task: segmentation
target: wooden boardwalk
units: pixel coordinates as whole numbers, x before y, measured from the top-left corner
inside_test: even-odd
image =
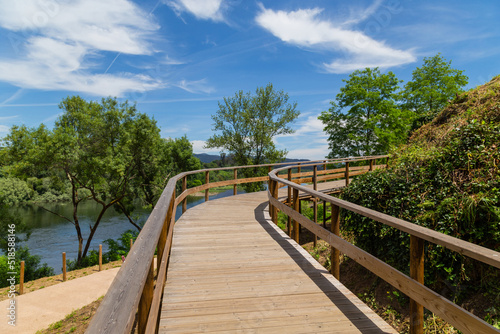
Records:
[[[173,243],[167,280],[164,292],[159,331],[167,333],[344,333],[397,333],[392,328],[333,277],[304,250],[271,222],[267,210],[267,192],[260,192],[235,196],[206,202],[187,211],[175,225]],[[333,182],[318,185],[320,189],[335,187],[342,184]]]

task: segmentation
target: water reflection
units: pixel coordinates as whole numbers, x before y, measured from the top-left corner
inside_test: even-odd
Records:
[[[29,247],[31,254],[41,256],[43,261],[53,268],[57,274],[62,272],[62,252],[66,252],[67,259],[73,259],[77,258],[78,241],[74,225],[66,220],[51,213],[35,205],[23,205],[11,209],[14,214],[25,222],[29,226],[33,228],[31,236],[28,241],[21,244]],[[90,249],[98,250],[99,244],[103,244],[103,252],[108,251],[103,241],[109,238],[115,239],[127,230],[135,228],[123,214],[118,213],[111,207],[106,212],[92,240]],[[80,227],[85,241],[90,232],[90,224],[94,223],[101,209],[101,205],[93,201],[84,201],[78,206]],[[49,203],[44,207],[72,219],[72,203]],[[138,207],[133,216],[135,222],[143,224],[147,219],[151,211]],[[187,207],[190,208],[204,202],[204,197],[188,197]],[[209,196],[211,200],[232,195],[232,190],[228,190],[221,193]],[[176,218],[180,217],[182,210],[180,205],[176,212]]]

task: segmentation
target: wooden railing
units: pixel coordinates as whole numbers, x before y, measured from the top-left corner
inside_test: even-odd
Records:
[[[499,330],[428,288],[424,284],[424,241],[431,242],[500,269],[500,253],[408,222],[316,191],[317,181],[321,180],[320,174],[317,170],[318,163],[306,165],[313,168],[313,190],[298,184],[291,173],[291,167],[278,168],[269,173],[270,180],[268,192],[271,219],[277,224],[277,210],[281,211],[289,217],[289,234],[298,243],[299,233],[299,224],[311,231],[315,236],[324,240],[332,247],[331,258],[331,272],[338,280],[339,276],[339,254],[343,253],[405,294],[410,298],[410,334],[423,333],[423,311],[424,307],[437,315],[464,333],[476,334],[481,333],[500,333]],[[404,274],[370,254],[342,239],[339,235],[339,221],[341,209],[348,210],[372,219],[376,221],[398,229],[410,235],[410,277]],[[331,224],[331,231],[327,230],[299,213],[299,192],[307,194],[315,199],[330,203],[332,207]],[[288,186],[288,196],[284,198],[278,198],[278,188]],[[353,174],[348,167],[345,172],[346,183]]]
[[[169,253],[171,248],[176,209],[178,205],[182,205],[182,213],[187,210],[187,196],[205,190],[205,200],[209,199],[208,191],[210,188],[233,185],[233,194],[237,195],[237,185],[246,183],[268,181],[268,175],[245,178],[238,178],[238,171],[244,169],[268,168],[268,173],[273,168],[291,164],[297,170],[292,176],[297,184],[310,182],[314,179],[326,181],[345,177],[348,184],[349,177],[367,172],[381,166],[374,166],[375,160],[388,159],[388,155],[336,160],[327,160],[313,161],[324,169],[304,172],[302,169],[305,163],[287,163],[207,169],[181,173],[170,179],[162,194],[140,233],[91,322],[86,333],[129,333],[136,324],[139,333],[156,333],[158,326],[162,295],[167,272]],[[233,169],[233,180],[210,182],[210,172]],[[187,189],[187,177],[198,173],[205,173],[205,184]],[[367,161],[369,165],[362,167],[352,167],[350,163]],[[182,182],[182,193],[176,196],[176,182]],[[157,250],[157,264],[156,279],[153,265],[155,250]],[[342,164],[346,166],[340,169],[327,169],[328,166],[337,166]]]

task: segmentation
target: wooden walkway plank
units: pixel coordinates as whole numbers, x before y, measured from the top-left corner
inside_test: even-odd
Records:
[[[275,225],[270,220],[267,210],[266,193],[261,192],[208,201],[188,210],[175,225],[173,242],[168,273],[164,292],[159,331],[166,333],[366,333],[397,333],[392,328],[332,276],[316,260]],[[317,184],[319,189],[335,188],[339,182]],[[279,195],[286,194],[286,189],[282,188]]]

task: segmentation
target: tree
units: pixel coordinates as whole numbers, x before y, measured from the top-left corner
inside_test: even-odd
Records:
[[[289,95],[281,91],[275,91],[271,83],[266,86],[257,88],[255,95],[241,91],[237,92],[233,97],[225,97],[223,103],[218,103],[219,109],[216,114],[212,115],[213,125],[213,131],[221,131],[207,140],[206,148],[218,148],[231,153],[237,165],[255,165],[265,163],[272,163],[282,161],[286,157],[287,151],[277,149],[273,141],[275,136],[294,132],[290,125],[300,114],[295,103],[288,103]],[[260,186],[248,185],[244,188],[248,191],[260,189]],[[257,170],[247,172],[254,174],[258,172]]]
[[[387,152],[391,146],[401,143],[406,137],[411,113],[400,109],[397,103],[398,97],[398,87],[399,81],[392,72],[381,74],[378,68],[373,69],[367,68],[363,70],[357,70],[350,75],[348,80],[343,80],[346,84],[336,98],[336,102],[331,102],[331,108],[321,114],[319,118],[325,126],[324,130],[329,136],[328,140],[330,149],[329,158],[380,154]]]
[[[463,71],[451,68],[451,61],[447,62],[439,53],[435,57],[424,58],[423,66],[414,70],[412,76],[412,80],[405,85],[403,93],[404,108],[415,112],[416,116],[411,129],[415,129],[430,121],[447,105],[448,101],[453,99],[462,89],[468,82],[468,77],[463,74]]]
[[[163,187],[158,186],[166,182],[160,175],[168,174],[164,163],[168,159],[160,156],[163,151],[164,142],[160,136],[160,131],[155,122],[146,115],[137,112],[135,107],[125,102],[120,104],[113,98],[102,99],[101,103],[92,101],[88,102],[77,96],[64,99],[59,107],[65,111],[56,122],[53,130],[49,131],[42,127],[35,129],[27,129],[23,127],[14,127],[5,140],[10,165],[6,168],[17,176],[30,176],[40,170],[62,179],[69,183],[73,210],[71,218],[55,212],[47,210],[65,219],[74,225],[78,240],[78,264],[86,256],[95,233],[106,211],[112,207],[125,213],[132,224],[139,228],[130,218],[131,206],[134,199],[140,196],[152,202]],[[93,200],[101,205],[101,209],[94,223],[89,226],[90,232],[85,242],[79,218],[78,205],[85,200]]]

